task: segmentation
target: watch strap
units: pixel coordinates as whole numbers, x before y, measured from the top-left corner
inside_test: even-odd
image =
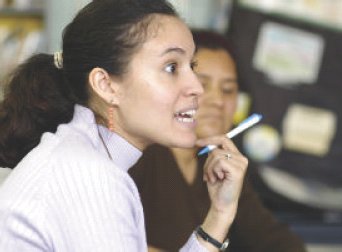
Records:
[[[218,241],[212,237],[207,233],[205,232],[201,226],[199,226],[195,229],[195,233],[204,240],[210,243],[221,251],[225,251],[229,244],[229,239],[227,239],[222,243]]]

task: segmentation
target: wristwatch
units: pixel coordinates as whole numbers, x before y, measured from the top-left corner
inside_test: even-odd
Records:
[[[195,233],[204,240],[210,243],[214,246],[220,250],[218,251],[225,251],[229,244],[229,239],[227,239],[222,243],[213,238],[207,233],[205,232],[201,226],[199,226],[195,229]]]

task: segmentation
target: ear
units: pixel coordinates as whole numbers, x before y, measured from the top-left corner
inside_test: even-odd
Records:
[[[112,105],[117,104],[117,98],[116,100],[117,92],[116,87],[117,87],[107,71],[102,68],[97,68],[92,69],[88,77],[89,83],[93,91],[107,103],[112,104]]]

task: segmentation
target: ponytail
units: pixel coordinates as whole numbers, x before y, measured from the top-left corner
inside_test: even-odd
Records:
[[[63,71],[55,67],[53,55],[39,54],[32,57],[16,69],[6,86],[4,99],[0,105],[0,167],[5,167],[14,168],[22,158],[38,144],[43,133],[46,132],[55,132],[59,124],[68,122],[72,119],[73,113],[73,108],[75,103],[71,97],[67,83],[63,75]]]
[[[166,0],[155,1],[151,0],[126,0],[124,1],[92,1],[81,10],[63,32],[62,44],[63,56],[59,54],[52,55],[40,54],[32,57],[15,71],[6,90],[4,100],[0,105],[0,167],[15,167],[20,160],[40,142],[41,137],[44,132],[55,132],[59,124],[68,122],[72,119],[75,103],[87,106],[90,98],[88,79],[89,74],[93,68],[98,67],[105,69],[109,74],[120,77],[127,72],[129,62],[134,54],[149,37],[148,27],[152,20],[151,15],[156,14],[178,16]]]

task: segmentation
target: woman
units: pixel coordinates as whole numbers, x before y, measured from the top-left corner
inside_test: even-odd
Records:
[[[205,158],[196,158],[198,149],[185,149],[175,148],[169,149],[165,147],[154,145],[147,149],[142,157],[130,172],[138,187],[143,202],[148,243],[155,249],[150,248],[150,252],[159,250],[176,251],[186,241],[188,233],[195,227],[200,224],[210,205],[210,199],[205,185],[202,180],[202,169]],[[233,116],[236,110],[238,89],[237,76],[234,60],[231,55],[232,50],[228,39],[218,34],[208,31],[193,31],[197,51],[195,56],[198,65],[195,70],[204,87],[204,94],[200,97],[197,118],[196,132],[198,137],[207,137],[227,132],[232,126]],[[247,180],[243,188],[235,221],[231,228],[228,236],[230,241],[229,252],[301,252],[305,251],[302,241],[276,220],[268,210],[263,207],[261,202]]]
[[[53,55],[38,55],[31,58],[15,72],[0,110],[0,166],[15,168],[0,188],[0,251],[147,251],[145,236],[143,212],[137,189],[127,172],[141,155],[142,150],[152,143],[175,147],[192,147],[196,140],[194,130],[198,99],[203,90],[192,69],[195,48],[191,33],[165,0],[97,0],[90,3],[79,12],[63,33],[63,53]],[[235,215],[238,199],[248,161],[238,151],[232,142],[222,136],[218,136],[197,141],[198,146],[214,144],[221,146],[210,154],[204,171],[212,201],[211,207],[198,232],[191,234],[182,251],[217,251],[227,233]],[[216,239],[217,243],[205,241],[205,232]],[[234,157],[231,161],[226,158],[228,152]]]

